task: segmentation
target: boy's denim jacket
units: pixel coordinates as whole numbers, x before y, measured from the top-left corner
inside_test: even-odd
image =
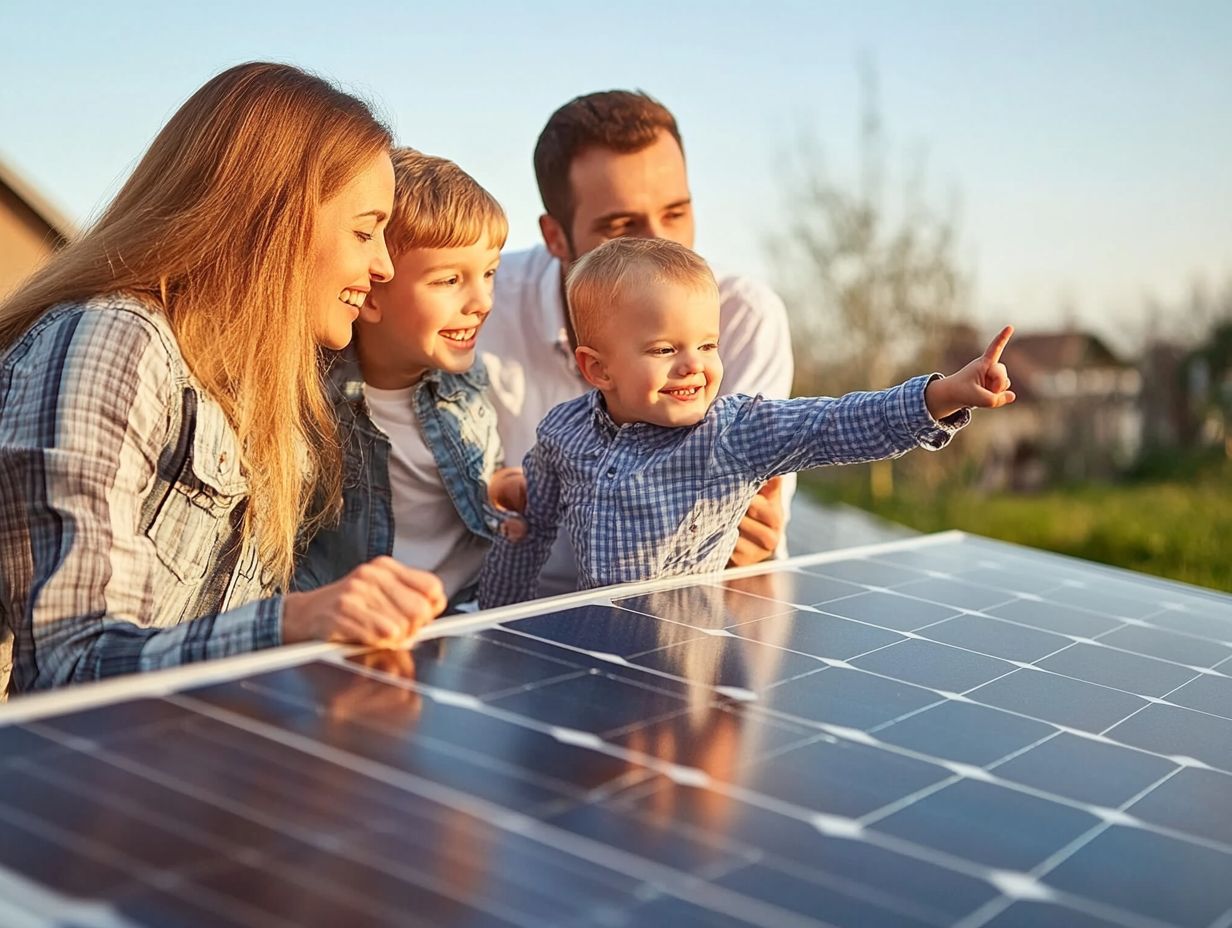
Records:
[[[323,529],[306,542],[306,548],[297,563],[293,586],[297,590],[309,590],[334,581],[366,561],[392,552],[394,536],[389,469],[390,440],[370,419],[363,393],[363,381],[354,344],[336,355],[327,375],[326,392],[335,410],[344,456],[343,510],[338,525]],[[412,393],[415,413],[459,517],[471,532],[491,542],[500,520],[488,501],[488,480],[501,465],[503,454],[494,410],[486,394],[489,379],[479,360],[469,371],[459,374],[436,370],[427,373]]]

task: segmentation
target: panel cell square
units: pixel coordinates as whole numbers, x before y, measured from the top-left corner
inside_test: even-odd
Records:
[[[951,646],[911,638],[856,659],[850,662],[857,667],[900,680],[935,689],[961,693],[1016,670],[1013,664]]]
[[[417,644],[411,651],[377,650],[349,657],[349,662],[405,680],[410,685],[420,684],[440,689],[480,696],[578,673],[578,668],[564,661],[513,650],[477,636],[435,638]]]
[[[1195,677],[1195,673],[1186,667],[1108,648],[1080,643],[1038,662],[1036,666],[1053,672],[1145,696],[1162,696],[1181,686]]]
[[[675,714],[633,726],[604,738],[607,743],[672,764],[696,769],[715,779],[729,780],[737,777],[740,768],[788,746],[816,737],[816,730],[762,713],[753,712],[740,705],[702,704],[692,706]]]
[[[975,701],[1016,712],[1034,718],[1094,733],[1099,733],[1125,719],[1147,704],[1146,700],[1134,695],[1059,675],[1036,670],[1022,669],[980,687],[967,695]]]
[[[846,660],[905,639],[897,633],[827,614],[798,611],[732,627],[729,631],[739,637],[776,644],[780,647],[821,658]]]
[[[1095,837],[1044,877],[1044,882],[1059,889],[1099,901],[1126,912],[1148,916],[1170,924],[1205,928],[1232,907],[1232,856],[1213,849],[1136,828],[1113,826]],[[1127,872],[1126,863],[1131,861],[1133,872]]]
[[[952,608],[938,605],[887,592],[869,592],[827,604],[823,611],[846,618],[862,621],[884,628],[902,631],[912,631],[954,616],[958,611]]]
[[[1232,678],[1222,675],[1203,674],[1168,695],[1168,701],[1183,706],[1232,720]]]
[[[1187,767],[1157,786],[1131,806],[1128,811],[1141,819],[1182,833],[1202,836],[1232,849],[1232,775],[1216,771]]]
[[[1193,666],[1211,668],[1232,656],[1232,647],[1194,636],[1163,628],[1130,625],[1100,637],[1101,642],[1111,646],[1143,655]]]
[[[1107,732],[1109,738],[1164,755],[1195,758],[1223,771],[1232,773],[1232,720],[1170,705],[1155,704],[1149,706]]]
[[[1074,636],[1092,638],[1125,625],[1120,619],[1092,612],[1075,609],[1048,599],[1041,601],[1019,599],[987,609],[988,614],[1007,619],[1036,629]]]
[[[776,584],[768,590],[760,586],[756,588],[760,593],[772,592],[772,599],[804,606],[822,606],[831,601],[866,592],[868,587],[856,583],[802,570],[779,572],[773,575]],[[726,584],[731,588],[750,591],[748,580],[735,580]]]
[[[1219,610],[1212,604],[1201,603],[1182,610],[1167,609],[1151,614],[1149,621],[1151,625],[1198,637],[1226,647],[1232,647],[1232,617],[1224,610]]]
[[[943,767],[880,748],[839,739],[824,739],[800,745],[743,768],[736,781],[747,789],[812,811],[859,818],[953,775]]]
[[[926,706],[940,701],[941,697],[927,689],[847,668],[826,668],[820,672],[786,682],[769,690],[756,705],[804,719],[867,730],[892,721]]]
[[[957,578],[945,579],[930,577],[925,579],[908,582],[895,587],[895,592],[929,601],[955,609],[981,610],[1007,602],[1015,598],[1012,594],[1000,589],[967,583]]]
[[[902,565],[894,565],[870,559],[854,559],[833,561],[801,567],[803,571],[844,581],[872,587],[890,588],[924,578],[928,575],[922,571]]]
[[[619,730],[644,721],[674,714],[686,705],[678,696],[655,689],[635,685],[598,673],[589,673],[582,676],[512,693],[494,700],[491,704],[504,710],[566,728],[598,733]]]
[[[928,639],[961,647],[990,656],[1030,663],[1073,644],[1070,638],[981,615],[960,615],[921,630],[917,633]]]
[[[1055,737],[994,768],[998,776],[1076,801],[1111,808],[1117,808],[1177,768],[1171,762],[1151,754],[1062,732]]]
[[[876,734],[879,739],[923,754],[978,766],[983,766],[1040,741],[1057,732],[1053,726],[992,708],[954,700],[946,701],[880,729]]]
[[[753,864],[737,870],[718,881],[720,885],[808,918],[824,911],[827,925],[843,928],[865,928],[869,926],[900,926],[904,928],[927,928],[938,924],[934,910],[914,905],[890,893],[874,894],[863,891],[861,887],[837,881],[823,882],[815,876],[802,876],[772,866]]]
[[[991,867],[1027,872],[1100,822],[1088,813],[993,784],[964,779],[932,794],[874,823],[873,829]]]
[[[622,608],[701,629],[719,629],[791,611],[793,605],[748,594],[739,590],[712,585],[698,585],[627,597],[612,598],[613,604]]]
[[[648,828],[670,829],[685,824],[715,841],[732,840],[744,846],[790,862],[794,870],[822,885],[841,888],[845,893],[872,900],[891,898],[917,912],[930,912],[935,925],[955,923],[997,895],[990,883],[918,856],[906,856],[869,841],[825,835],[810,822],[765,809],[707,789],[669,784],[630,805],[641,812]]]
[[[631,659],[632,663],[657,670],[698,684],[729,687],[760,693],[776,683],[813,672],[823,665],[815,658],[738,637],[718,637],[704,636],[699,640],[690,641],[641,654]]]
[[[584,650],[613,654],[625,657],[701,637],[704,633],[695,628],[621,608],[598,606],[586,606],[509,622],[504,626],[513,630]]]

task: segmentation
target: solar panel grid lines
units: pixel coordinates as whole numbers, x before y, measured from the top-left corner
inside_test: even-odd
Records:
[[[443,623],[411,652],[333,653],[313,663],[162,695],[73,714],[17,714],[26,727],[0,727],[0,770],[11,768],[48,819],[30,846],[72,857],[75,820],[97,854],[116,839],[89,827],[89,804],[131,819],[138,888],[90,912],[168,926],[216,911],[218,924],[313,923],[330,913],[392,924],[398,914],[434,924],[770,924],[1022,926],[1229,926],[1232,911],[1232,794],[1232,679],[1232,598],[992,542],[951,533],[713,577],[635,586]],[[44,874],[10,849],[0,849],[0,874]],[[149,862],[181,816],[186,842]],[[103,893],[110,864],[94,863],[88,889]],[[211,817],[237,824],[225,849]],[[98,783],[137,804],[98,799]],[[286,914],[287,894],[316,903]],[[0,796],[0,816],[15,820],[11,797]],[[30,775],[41,763],[56,773],[43,781]]]
[[[335,755],[330,758],[333,763],[354,768],[371,778],[385,779],[393,785],[400,785],[413,795],[434,800],[442,805],[462,809],[477,818],[493,822],[503,829],[520,834],[531,836],[542,826],[534,819],[500,807],[491,807],[485,802],[467,794],[425,781],[404,782],[405,774],[392,772],[387,768],[357,759],[352,756],[280,731],[271,731],[259,723],[227,717],[229,723],[249,727],[262,736],[308,753],[322,752]],[[559,846],[581,843],[586,844],[586,839],[553,833],[550,839]],[[613,855],[619,853],[599,846],[585,848],[603,859],[610,867]],[[788,924],[788,922],[771,920],[755,919],[751,924]],[[635,871],[640,866],[650,866],[649,861],[635,861]],[[640,874],[642,878],[650,881],[654,874]],[[191,704],[191,697],[185,697],[192,709],[200,708]],[[617,864],[628,864],[624,859],[618,859]],[[587,860],[588,854],[578,854]],[[209,710],[214,713],[226,710]],[[612,869],[624,869],[618,866]]]
[[[1193,670],[1193,668],[1185,668],[1188,670]],[[1111,689],[1116,689],[1116,687],[1108,687]],[[638,652],[641,653],[649,653],[647,652]],[[1066,676],[1065,674],[1061,674],[1062,676]],[[1101,684],[1094,684],[1097,685],[1103,685]],[[736,628],[740,628],[737,625]],[[977,651],[972,653],[978,653]],[[1045,656],[1051,656],[1050,654]],[[1190,680],[1185,682],[1191,682]],[[1133,653],[1131,652],[1125,652],[1128,653]],[[1073,679],[1078,679],[1077,677]],[[1193,672],[1197,672],[1196,670]],[[953,646],[956,647],[958,646]],[[1052,652],[1055,653],[1057,652]],[[1089,682],[1091,681],[1086,681]]]
[[[961,779],[967,779],[996,784],[1001,787],[1087,812],[1107,824],[1119,824],[1157,831],[1159,834],[1204,845],[1224,853],[1232,854],[1232,842],[1209,841],[1197,836],[1155,825],[1124,814],[1123,809],[1149,794],[1152,789],[1169,779],[1181,770],[1179,766],[1169,771],[1116,809],[1108,809],[1036,788],[1030,785],[997,776],[994,771],[997,767],[1030,750],[1039,745],[1031,745],[985,768],[951,762],[929,755],[880,742],[860,731],[858,743],[867,744],[906,757],[938,765],[950,771],[954,776],[931,784],[916,792],[850,821],[862,829],[902,808],[915,804],[918,800],[949,786]],[[1228,788],[1232,792],[1232,781]],[[1056,732],[1050,738],[1062,733]]]

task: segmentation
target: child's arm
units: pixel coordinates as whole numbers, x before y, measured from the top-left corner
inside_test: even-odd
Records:
[[[481,575],[478,596],[480,608],[488,608],[520,602],[534,598],[540,572],[549,555],[558,530],[560,510],[560,489],[558,477],[541,444],[535,444],[524,461],[525,500],[522,515],[525,526],[525,536],[518,538],[502,532],[495,540],[486,558]]]
[[[849,394],[840,398],[805,398],[782,401],[755,398],[747,401],[724,431],[721,443],[733,456],[744,462],[758,478],[829,464],[856,463],[897,457],[917,447],[938,451],[970,420],[969,406],[998,407],[1013,401],[1008,375],[998,359],[1013,330],[1007,326],[980,357],[948,379],[937,375],[917,377],[889,390]]]

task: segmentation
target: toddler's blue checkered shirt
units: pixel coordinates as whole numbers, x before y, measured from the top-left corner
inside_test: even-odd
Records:
[[[828,464],[852,463],[896,457],[918,446],[938,450],[971,419],[967,409],[939,423],[927,412],[923,389],[934,376],[921,376],[886,391],[849,394],[840,398],[768,399],[737,394],[718,398],[698,425],[672,428],[643,423],[615,426],[597,390],[555,407],[538,426],[537,443],[524,460],[528,488],[527,537],[517,543],[499,539],[487,557],[480,585],[480,604],[485,608],[534,598],[539,573],[562,522],[578,557],[580,589],[725,568],[735,547],[740,520],[762,483],[776,475]]]

